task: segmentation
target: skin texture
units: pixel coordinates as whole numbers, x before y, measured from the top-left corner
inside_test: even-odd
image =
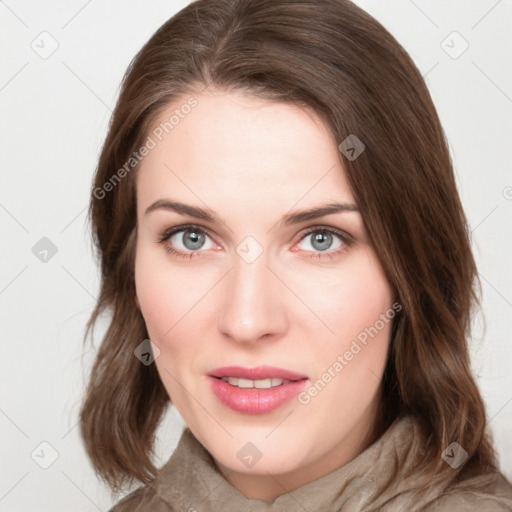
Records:
[[[340,160],[336,142],[322,121],[310,110],[239,93],[210,91],[194,95],[199,104],[171,130],[143,160],[137,178],[137,240],[135,274],[138,306],[144,316],[150,338],[160,351],[155,363],[170,398],[188,426],[213,457],[221,473],[245,496],[270,502],[276,497],[335,470],[361,452],[380,399],[380,386],[388,351],[391,322],[387,323],[345,364],[340,372],[332,371],[333,365],[349,348],[358,335],[391,309],[394,294],[364,230],[361,214],[357,211],[338,213],[288,226],[279,225],[282,215],[331,203],[355,203]],[[212,369],[230,365],[253,367],[269,364],[307,375],[306,390],[331,368],[331,380],[306,404],[295,398],[269,414],[249,415],[233,411],[221,403],[211,390],[206,376]],[[226,222],[215,224],[161,208],[145,214],[147,208],[161,198],[215,210]],[[183,230],[163,243],[158,242],[167,229],[191,223],[210,232],[200,249],[189,248],[194,240],[188,233],[188,247],[183,244]],[[310,227],[339,229],[349,234],[352,241],[348,244],[335,234],[324,252],[314,240],[316,234],[305,236]],[[250,264],[237,254],[237,247],[248,235],[254,238],[264,252]],[[236,455],[250,441],[263,456],[249,469]],[[168,106],[155,126],[186,101],[186,97]],[[182,258],[166,252],[169,246],[193,258]]]

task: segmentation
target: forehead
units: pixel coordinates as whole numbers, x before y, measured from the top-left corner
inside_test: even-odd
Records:
[[[137,180],[137,195],[140,208],[145,208],[152,202],[168,195],[182,199],[200,200],[217,210],[226,208],[226,198],[248,208],[273,202],[289,208],[299,201],[303,207],[322,201],[354,202],[353,197],[345,176],[336,143],[327,127],[313,111],[288,103],[272,101],[240,93],[216,92],[186,95],[176,100],[163,111],[152,125],[149,134],[155,145],[140,164]],[[182,108],[191,96],[196,102],[193,108]]]

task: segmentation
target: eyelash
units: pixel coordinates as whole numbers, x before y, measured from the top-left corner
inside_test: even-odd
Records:
[[[346,250],[352,244],[353,240],[349,234],[341,230],[324,226],[313,226],[304,234],[300,237],[297,243],[301,241],[313,233],[333,234],[340,238],[343,243],[341,247],[333,251],[318,252],[314,252],[307,257],[314,259],[320,259],[327,258],[331,259],[338,256]],[[166,243],[173,235],[182,231],[192,230],[204,234],[213,239],[213,237],[208,230],[199,226],[191,224],[187,224],[171,228],[167,230],[156,240],[165,247],[163,248],[170,254],[185,259],[192,259],[197,253],[205,251],[195,251],[185,252],[179,251],[173,248]]]

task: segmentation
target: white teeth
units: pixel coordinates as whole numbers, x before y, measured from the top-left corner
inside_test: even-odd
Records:
[[[253,388],[255,383],[254,381],[247,379],[239,378],[237,383],[238,387],[243,388]]]
[[[242,388],[248,388],[267,389],[279,386],[286,383],[290,382],[289,380],[277,378],[272,378],[256,380],[252,380],[248,379],[232,377],[222,377],[221,380],[227,382],[231,385]]]

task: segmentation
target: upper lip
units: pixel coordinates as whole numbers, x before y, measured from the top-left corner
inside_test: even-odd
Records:
[[[208,375],[218,378],[227,377],[234,377],[252,380],[260,380],[272,378],[279,378],[289,380],[299,380],[309,378],[305,375],[301,374],[283,368],[268,366],[261,366],[253,368],[246,368],[238,366],[230,366],[213,369]]]

